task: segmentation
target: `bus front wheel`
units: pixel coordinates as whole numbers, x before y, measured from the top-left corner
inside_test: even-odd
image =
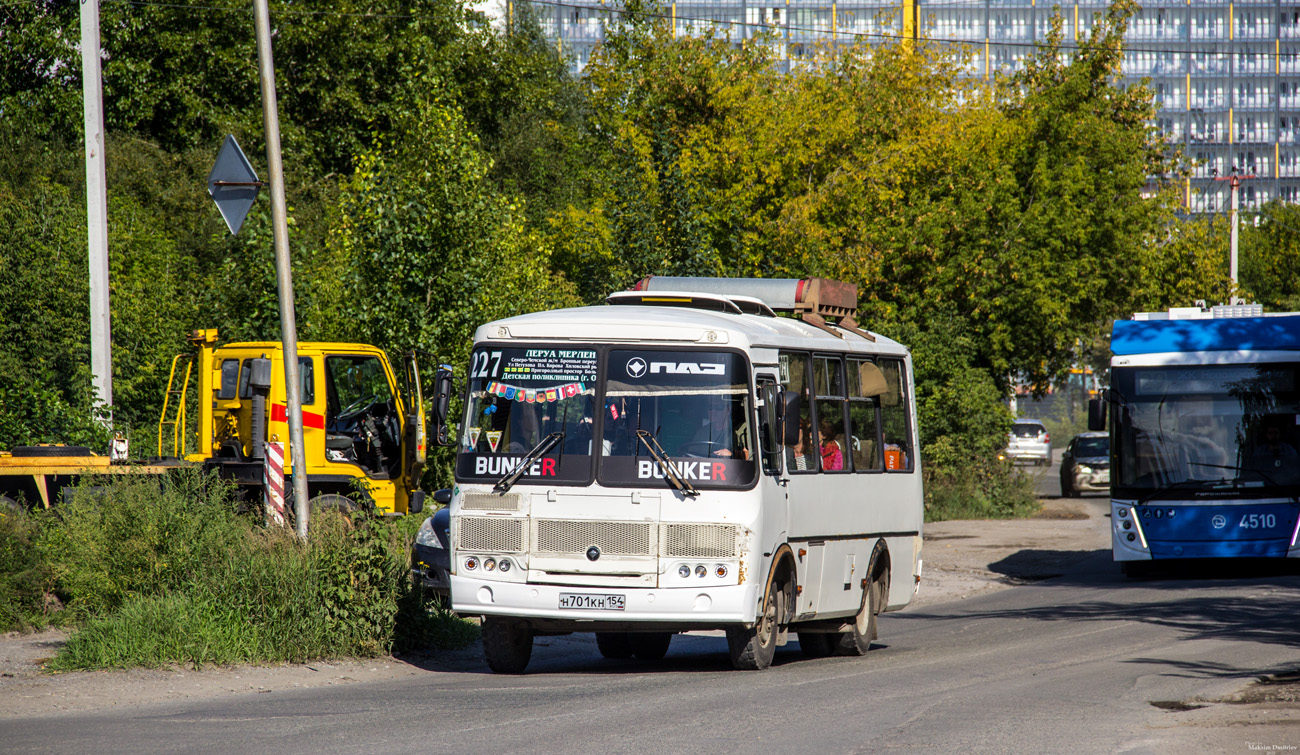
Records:
[[[527,622],[523,620],[491,616],[484,616],[481,626],[482,641],[486,662],[495,673],[521,674],[527,666],[531,656],[533,642],[531,629]]]
[[[762,614],[756,624],[752,627],[726,630],[730,658],[734,667],[741,670],[760,670],[769,667],[775,655],[776,639],[779,617],[784,616],[784,599],[785,593],[774,580],[769,583]]]
[[[629,632],[596,632],[595,636],[598,649],[602,657],[613,659],[626,659],[632,657],[633,649]]]

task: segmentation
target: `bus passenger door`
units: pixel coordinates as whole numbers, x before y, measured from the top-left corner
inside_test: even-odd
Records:
[[[758,401],[756,402],[759,419],[758,450],[762,469],[758,486],[761,503],[761,530],[765,539],[764,548],[774,548],[786,540],[789,528],[789,502],[785,471],[783,467],[783,452],[777,419],[777,406],[781,387],[775,374],[757,373],[756,380]]]

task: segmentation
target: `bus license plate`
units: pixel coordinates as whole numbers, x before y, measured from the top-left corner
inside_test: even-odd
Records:
[[[598,610],[625,610],[625,596],[614,594],[599,595],[562,593],[559,596],[559,608]]]

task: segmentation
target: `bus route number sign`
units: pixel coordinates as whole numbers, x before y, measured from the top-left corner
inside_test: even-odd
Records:
[[[616,594],[599,595],[585,594],[559,593],[559,608],[598,610],[625,610],[625,596]]]

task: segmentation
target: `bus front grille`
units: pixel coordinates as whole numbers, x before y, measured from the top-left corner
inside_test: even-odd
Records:
[[[466,493],[461,500],[461,509],[477,511],[516,511],[520,510],[521,497],[519,493],[498,495],[494,493]]]
[[[460,549],[469,551],[519,553],[524,551],[526,520],[496,517],[459,517],[459,531],[457,536]]]
[[[737,530],[731,525],[680,524],[662,524],[661,546],[662,556],[672,558],[685,558],[715,559],[732,558],[737,555]]]
[[[597,546],[602,554],[626,556],[651,556],[655,555],[654,525],[644,522],[593,521],[555,520],[541,519],[536,521],[534,552],[541,554],[585,554],[590,547]]]

